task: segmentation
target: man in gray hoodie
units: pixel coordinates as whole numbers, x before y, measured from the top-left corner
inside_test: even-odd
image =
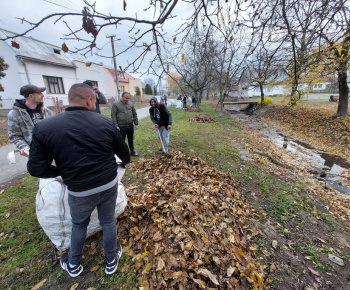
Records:
[[[151,97],[150,102],[151,107],[150,107],[149,111],[151,120],[153,123],[156,129],[159,130],[160,135],[164,146],[165,147],[161,149],[163,152],[168,152],[169,138],[169,132],[172,127],[172,115],[171,111],[167,108],[167,106],[163,104],[159,104],[157,98],[155,97]]]
[[[52,111],[43,105],[43,100],[44,96],[42,92],[45,91],[45,87],[36,87],[38,86],[27,84],[29,85],[22,86],[19,93],[26,98],[24,99],[17,99],[12,110],[7,114],[8,124],[8,131],[10,142],[11,140],[20,151],[20,155],[28,157],[30,144],[32,139],[32,132],[34,127],[40,120],[53,115]]]

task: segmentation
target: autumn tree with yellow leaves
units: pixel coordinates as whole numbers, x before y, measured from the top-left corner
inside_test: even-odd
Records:
[[[166,80],[169,90],[171,93],[176,95],[178,94],[182,94],[182,90],[180,84],[181,80],[181,76],[175,73],[173,73],[169,72],[168,74],[167,72]]]

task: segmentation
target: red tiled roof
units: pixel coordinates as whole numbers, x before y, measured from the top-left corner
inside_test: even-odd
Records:
[[[134,77],[129,74],[125,72],[123,74],[122,72],[122,77],[118,77],[118,81],[123,82],[129,82],[129,79],[135,79]],[[115,78],[115,70],[112,68],[108,67],[104,67],[109,73],[113,78],[114,80]]]

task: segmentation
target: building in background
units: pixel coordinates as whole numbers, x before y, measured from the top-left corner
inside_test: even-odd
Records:
[[[119,85],[120,95],[125,91],[130,93],[134,101],[139,99],[136,97],[137,93],[137,86],[140,91],[140,97],[139,101],[141,101],[143,96],[142,87],[142,83],[140,79],[134,77],[128,73],[124,72],[118,71],[118,79]],[[104,77],[105,89],[105,94],[107,98],[113,98],[117,99],[117,88],[114,68],[108,67],[104,67]]]
[[[105,85],[103,76],[103,64],[89,63],[87,59],[80,55],[73,53],[63,51],[62,48],[30,37],[24,36],[19,36],[5,41],[0,41],[0,55],[10,67],[5,71],[6,75],[1,81],[5,90],[1,94],[1,109],[11,109],[15,99],[24,98],[19,93],[21,86],[28,84],[33,84],[40,87],[46,86],[45,97],[45,106],[55,107],[58,103],[64,106],[68,104],[68,91],[73,84],[87,80],[93,81],[99,88],[102,93],[105,93]],[[16,36],[15,33],[0,28],[0,36],[3,38],[7,36]]]

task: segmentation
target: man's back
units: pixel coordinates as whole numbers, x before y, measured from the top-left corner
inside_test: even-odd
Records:
[[[47,153],[56,163],[57,169],[48,170],[46,177],[62,176],[65,183],[70,191],[84,191],[102,185],[111,181],[116,177],[117,171],[117,165],[114,154],[116,154],[122,159],[129,155],[129,151],[121,136],[110,118],[90,111],[81,107],[70,107],[64,112],[58,115],[40,122],[34,129],[30,156],[34,159],[38,160]],[[30,163],[30,158],[28,164],[28,169],[32,175],[44,177],[45,163],[44,159],[42,166]],[[49,152],[45,152],[45,148],[49,148]]]

